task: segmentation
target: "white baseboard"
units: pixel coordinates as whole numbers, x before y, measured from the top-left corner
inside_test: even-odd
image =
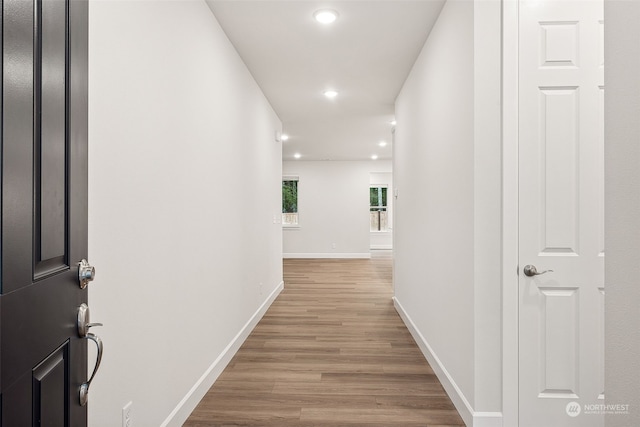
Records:
[[[316,258],[325,259],[368,259],[372,257],[369,252],[366,253],[284,253],[282,258],[301,259],[318,259]]]
[[[503,416],[501,412],[474,412],[473,417],[473,427],[503,427]]]
[[[192,412],[226,367],[236,353],[266,312],[276,298],[284,288],[284,281],[280,283],[257,310],[240,331],[194,385],[160,426],[163,427],[178,427],[182,426]]]
[[[373,244],[369,246],[371,250],[389,250],[393,249],[392,245],[390,244],[383,244],[377,245]]]
[[[396,297],[393,298],[395,308],[410,332],[425,357],[437,376],[446,392],[452,401],[467,427],[502,427],[502,413],[498,412],[475,412],[464,395],[424,337],[417,328],[410,317]]]

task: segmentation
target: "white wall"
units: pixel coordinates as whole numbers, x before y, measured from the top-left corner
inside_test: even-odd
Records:
[[[127,1],[93,0],[90,6],[89,260],[97,269],[97,280],[90,285],[91,318],[106,325],[95,330],[105,341],[104,361],[90,391],[90,426],[109,427],[121,425],[121,408],[132,400],[135,426],[179,425],[226,363],[248,331],[244,328],[273,292],[275,296],[282,283],[282,226],[274,223],[280,212],[281,144],[274,142],[274,130],[281,130],[281,124],[204,1]]]
[[[605,106],[605,210],[605,278],[606,284],[605,317],[605,396],[607,404],[629,405],[629,413],[624,415],[614,414],[606,415],[606,427],[624,427],[640,425],[640,288],[639,284],[640,270],[640,103],[640,28],[637,24],[640,20],[640,3],[629,1],[616,1],[606,0],[605,5],[605,43],[606,61],[605,84],[606,89]]]
[[[369,194],[370,172],[390,172],[391,162],[379,161],[285,161],[283,165],[283,175],[298,176],[298,196],[299,228],[283,228],[283,249],[285,257],[353,257],[364,258],[369,257],[370,234],[369,211]]]
[[[502,232],[502,133],[501,129],[502,87],[501,69],[502,65],[501,49],[502,7],[500,0],[474,1],[474,237],[474,380],[475,384],[474,411],[484,413],[475,418],[495,419],[500,417],[502,402],[502,360]]]
[[[394,238],[395,263],[394,268],[396,306],[468,425],[501,425],[501,321],[500,276],[501,272],[500,73],[500,3],[496,1],[477,2],[448,0],[396,102],[396,141],[394,149],[394,184],[398,191],[395,213]]]
[[[394,156],[394,181],[399,194],[396,203],[394,233],[396,298],[469,401],[473,405],[473,346],[474,338],[473,315],[474,311],[473,290],[474,241],[473,142],[473,3],[449,0],[445,5],[396,102],[396,138]]]

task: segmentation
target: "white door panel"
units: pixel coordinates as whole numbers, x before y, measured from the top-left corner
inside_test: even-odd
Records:
[[[576,401],[580,406],[603,403],[603,310],[604,292],[603,235],[603,66],[603,1],[555,0],[520,1],[519,166],[519,262],[520,268],[519,377],[520,426],[543,427],[566,426],[603,426],[602,415],[582,413],[574,417],[567,415],[566,406]],[[529,278],[522,273],[526,264],[535,265],[539,271],[554,271]]]

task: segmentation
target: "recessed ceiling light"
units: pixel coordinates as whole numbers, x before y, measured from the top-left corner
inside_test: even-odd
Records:
[[[290,137],[286,134],[282,134],[281,136],[281,140],[283,141],[287,141],[289,138]]]
[[[294,158],[299,159],[301,158],[301,154],[299,153],[295,153],[294,156]]]
[[[372,161],[373,160],[377,160],[378,158],[379,157],[375,154],[371,156]]]
[[[316,20],[317,21],[323,24],[331,24],[338,18],[338,14],[335,10],[327,9],[316,10],[313,15]]]
[[[394,126],[397,124],[396,120],[393,120],[389,123]]]
[[[336,97],[338,94],[338,92],[334,90],[328,90],[324,92],[324,94],[326,97],[331,99]]]
[[[380,141],[378,145],[381,147],[385,147],[387,144],[387,142],[385,141]],[[284,139],[284,134],[283,136],[283,141]]]

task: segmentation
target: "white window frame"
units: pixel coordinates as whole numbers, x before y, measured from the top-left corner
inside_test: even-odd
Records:
[[[386,214],[387,212],[387,217],[389,217],[390,206],[389,205],[389,198],[390,196],[388,184],[371,184],[370,183],[369,188],[386,188],[387,190],[387,205],[382,207],[386,208],[385,209]],[[387,223],[387,228],[384,230],[370,230],[371,233],[386,233],[392,230],[389,223]],[[371,212],[371,208],[375,207],[370,205],[369,208],[369,212]]]
[[[299,176],[295,175],[282,175],[282,181],[294,181],[298,182],[297,187],[297,199],[296,203],[298,208],[298,212],[296,212],[297,216],[297,224],[291,224],[285,223],[284,218],[285,213],[282,213],[281,221],[283,229],[300,229],[300,208],[299,201],[300,203],[299,193],[300,189],[299,185],[300,181]]]

